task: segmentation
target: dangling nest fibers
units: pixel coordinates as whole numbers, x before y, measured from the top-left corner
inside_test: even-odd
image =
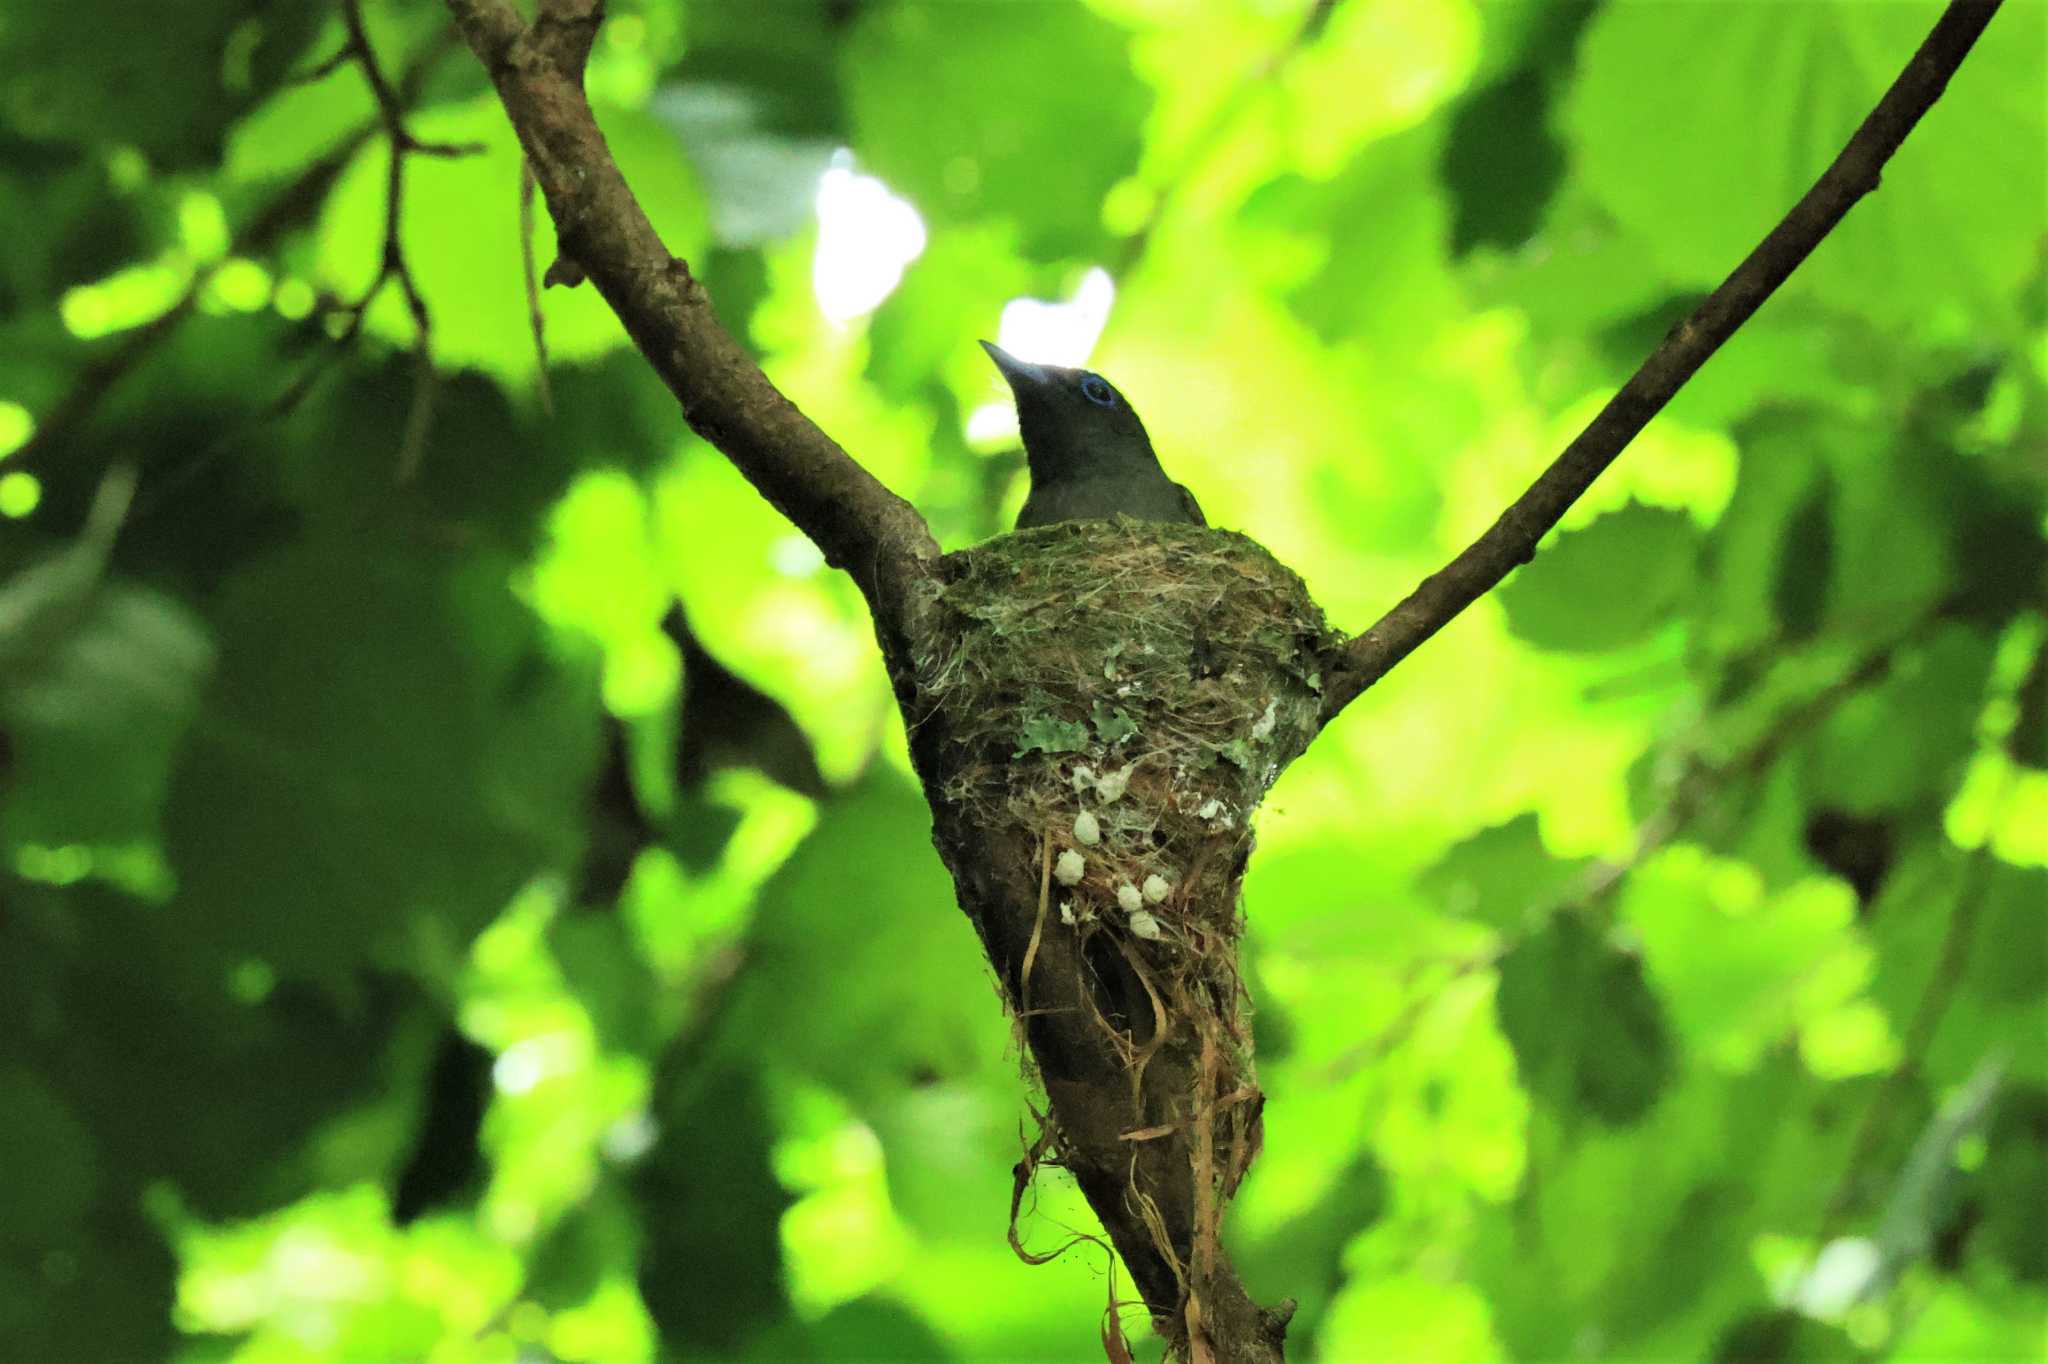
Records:
[[[1320,707],[1320,660],[1335,641],[1301,581],[1254,542],[1235,533],[1117,519],[1058,525],[1001,537],[946,558],[940,591],[941,643],[917,661],[919,690],[945,714],[944,800],[983,826],[1026,832],[1042,863],[1022,870],[1049,891],[1037,933],[1072,933],[1131,962],[1143,981],[1156,1026],[1148,1048],[1120,1042],[1137,1093],[1147,1060],[1171,1038],[1187,1049],[1204,1091],[1160,1103],[1141,1120],[1197,1132],[1197,1184],[1228,1197],[1257,1143],[1246,1132],[1257,1112],[1238,968],[1239,885],[1251,844],[1250,819],[1267,789],[1316,732]],[[1213,1234],[1213,1218],[1197,1217],[1194,1255]]]

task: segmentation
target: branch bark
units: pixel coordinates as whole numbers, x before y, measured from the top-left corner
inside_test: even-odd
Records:
[[[1864,195],[1879,187],[1882,168],[1936,100],[2002,0],[1953,0],[1900,75],[1817,182],[1724,282],[1666,338],[1590,423],[1483,535],[1331,658],[1323,720],[1327,722],[1520,564],[1533,559],[1539,541],[1697,370],[1760,306]]]
[[[816,543],[830,563],[849,572],[869,602],[899,695],[906,684],[905,651],[921,598],[916,587],[939,550],[919,512],[880,483],[776,389],[742,345],[724,328],[687,263],[670,255],[619,171],[584,95],[581,75],[604,8],[602,0],[544,0],[530,26],[503,0],[446,0],[465,37],[487,70],[519,137],[553,217],[562,254],[594,284],[677,399],[691,428],[726,455],[764,497]]]

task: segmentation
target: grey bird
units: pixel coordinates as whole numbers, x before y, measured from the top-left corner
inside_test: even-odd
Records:
[[[1111,383],[1091,371],[1025,362],[984,339],[981,343],[1009,384],[1014,397],[1030,476],[1030,491],[1015,525],[1020,530],[1068,521],[1124,515],[1141,520],[1207,525],[1204,515],[1187,489],[1167,476],[1136,413]]]

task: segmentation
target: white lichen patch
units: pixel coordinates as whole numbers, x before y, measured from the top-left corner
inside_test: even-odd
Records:
[[[1064,886],[1074,886],[1082,880],[1086,871],[1085,859],[1079,852],[1069,849],[1061,852],[1055,862],[1052,873],[1055,880]]]
[[[1114,772],[1105,772],[1095,778],[1094,787],[1098,799],[1105,804],[1111,804],[1120,799],[1128,788],[1134,765],[1127,764]]]

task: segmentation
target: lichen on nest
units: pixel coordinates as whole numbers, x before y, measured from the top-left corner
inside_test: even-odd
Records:
[[[1333,638],[1301,581],[1253,541],[1236,533],[1118,518],[1021,531],[945,557],[941,576],[939,644],[917,662],[920,690],[946,713],[948,739],[961,747],[942,795],[982,819],[1032,831],[1059,861],[1062,919],[1098,917],[1143,937],[1184,945],[1236,934],[1234,890],[1249,843],[1248,820],[1269,786],[1313,736],[1320,707],[1320,660]]]

